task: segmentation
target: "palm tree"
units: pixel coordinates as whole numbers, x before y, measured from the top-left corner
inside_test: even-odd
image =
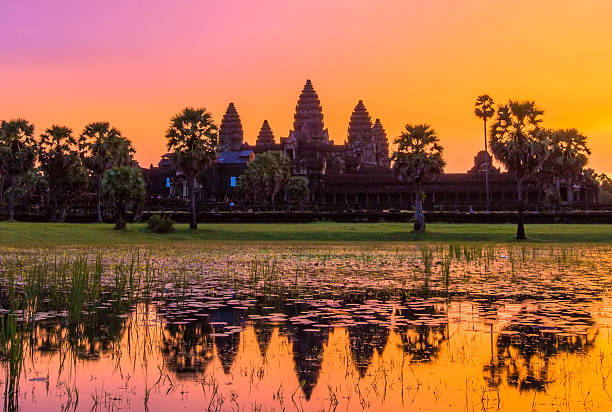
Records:
[[[487,120],[493,116],[495,112],[494,107],[494,100],[489,95],[485,94],[484,95],[478,96],[475,105],[475,115],[479,118],[483,120],[484,126],[484,146],[486,154],[485,174],[486,196],[486,210],[489,211],[490,207],[489,182],[489,154],[487,140]]]
[[[271,151],[257,155],[253,161],[248,166],[239,179],[239,189],[243,196],[255,202],[261,197],[274,206],[277,195],[284,189],[291,175],[290,159],[280,151]]]
[[[97,221],[102,223],[102,180],[105,172],[115,166],[129,166],[134,164],[133,155],[135,152],[129,140],[122,136],[121,132],[117,129],[113,127],[107,122],[95,122],[86,125],[78,140],[79,148],[80,149],[83,163],[90,171],[96,182],[97,206]]]
[[[557,196],[559,196],[560,187],[560,180],[563,179],[568,187],[567,196],[568,202],[572,203],[574,199],[573,187],[574,183],[582,177],[583,170],[587,163],[591,152],[586,143],[587,138],[575,129],[562,129],[549,132],[550,140],[550,154],[544,163],[542,168],[546,174],[553,176],[556,185]]]
[[[281,151],[266,152],[271,159],[268,165],[268,171],[270,182],[270,190],[268,194],[272,205],[274,206],[276,197],[285,187],[287,182],[291,176],[291,167],[289,158]]]
[[[425,232],[425,222],[422,205],[422,201],[423,193],[421,188],[422,184],[442,174],[445,163],[442,156],[443,148],[440,144],[436,131],[426,124],[421,124],[417,125],[407,124],[406,129],[395,141],[398,146],[397,151],[393,154],[394,168],[395,173],[401,180],[405,179],[415,183],[416,188],[415,197],[415,213],[414,230],[420,232]]]
[[[131,206],[144,201],[145,193],[145,189],[144,180],[140,169],[136,167],[122,166],[114,167],[105,172],[102,185],[104,194],[114,202],[115,206],[115,218],[116,222],[115,229],[120,230],[125,229],[126,225],[126,209]]]
[[[195,180],[201,171],[213,164],[216,158],[218,143],[218,127],[214,124],[211,113],[207,112],[205,108],[193,108],[189,107],[171,118],[171,124],[166,134],[168,140],[167,147],[174,155],[174,160],[178,168],[185,174],[191,198],[191,216],[190,229],[197,230],[197,222],[195,188]]]
[[[525,240],[525,235],[523,216],[524,205],[523,188],[523,182],[538,172],[549,154],[547,133],[540,126],[543,110],[537,108],[534,101],[511,101],[506,105],[500,106],[497,110],[497,117],[490,131],[490,146],[494,155],[505,167],[510,174],[515,178],[517,186],[518,215],[517,240]]]
[[[62,126],[53,125],[40,136],[38,147],[38,157],[48,185],[52,204],[51,221],[56,221],[59,206],[59,220],[63,221],[66,209],[71,199],[86,185],[87,176],[82,164],[77,147],[77,142],[72,133],[72,129]]]
[[[23,119],[17,119],[6,122],[2,121],[0,125],[0,174],[6,177],[10,188],[9,201],[9,220],[14,220],[14,212],[15,192],[17,184],[17,178],[25,174],[33,168],[36,156],[35,143],[33,136],[34,132],[34,125]]]

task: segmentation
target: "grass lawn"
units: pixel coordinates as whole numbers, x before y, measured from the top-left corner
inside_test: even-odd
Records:
[[[428,224],[426,234],[414,233],[410,224],[402,223],[345,223],[323,222],[300,224],[199,224],[199,231],[190,231],[187,225],[176,225],[177,232],[162,235],[149,232],[144,224],[129,224],[126,231],[115,231],[112,224],[30,223],[0,222],[0,246],[29,247],[76,246],[101,246],[157,244],[164,245],[186,242],[229,241],[287,241],[320,242],[355,241],[374,242],[395,242],[418,241],[441,242],[513,242],[516,226],[508,224]],[[612,243],[612,225],[588,225],[547,224],[526,226],[528,242],[588,243]]]

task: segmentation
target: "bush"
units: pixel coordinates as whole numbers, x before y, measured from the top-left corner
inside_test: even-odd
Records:
[[[171,219],[167,217],[163,217],[159,215],[152,215],[147,222],[148,229],[155,233],[168,233],[176,231],[173,226],[175,222]]]

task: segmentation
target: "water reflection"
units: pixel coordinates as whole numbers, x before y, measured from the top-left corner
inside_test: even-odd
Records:
[[[552,358],[563,353],[582,355],[593,349],[598,330],[590,313],[586,311],[576,308],[575,302],[550,301],[526,304],[499,333],[496,342],[496,356],[492,358],[491,362],[485,369],[487,381],[492,385],[498,386],[502,375],[506,377],[508,384],[516,387],[521,391],[530,390],[545,391],[552,378],[549,373],[549,368]]]
[[[588,278],[599,284],[590,291],[575,284],[565,289],[545,286],[558,282],[557,276],[526,272],[491,279],[491,272],[472,270],[469,284],[455,272],[455,288],[444,287],[434,276],[427,278],[427,292],[420,289],[424,282],[420,272],[410,278],[411,287],[398,288],[392,276],[376,278],[377,288],[363,288],[325,272],[321,283],[298,276],[281,280],[289,286],[285,289],[265,283],[257,292],[253,286],[228,285],[216,271],[212,283],[176,279],[149,293],[146,301],[132,302],[128,294],[98,299],[76,318],[40,301],[35,322],[22,322],[20,328],[25,355],[19,393],[5,397],[5,410],[31,410],[44,405],[51,410],[158,410],[171,407],[212,410],[302,410],[501,409],[510,410],[543,409],[604,409],[612,407],[606,380],[612,373],[612,340],[608,333],[612,317],[612,305],[603,276]],[[534,293],[508,286],[513,282],[520,285],[539,279]],[[1,350],[3,370],[8,371],[8,352]],[[312,283],[305,289],[297,286],[301,280]],[[1,382],[6,388],[9,375],[6,371]]]

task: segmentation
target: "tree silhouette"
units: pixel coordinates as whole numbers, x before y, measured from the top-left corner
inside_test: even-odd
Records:
[[[112,126],[107,122],[96,122],[86,125],[79,138],[78,142],[81,153],[83,163],[91,173],[96,182],[97,204],[97,221],[102,223],[102,180],[105,172],[115,166],[130,166],[134,164],[133,155],[135,152],[130,141],[122,136],[120,131]]]
[[[415,214],[414,231],[425,232],[425,222],[422,205],[422,199],[423,195],[421,187],[423,183],[428,181],[442,174],[445,163],[442,157],[443,147],[439,144],[439,140],[435,131],[428,124],[421,124],[417,125],[407,124],[406,129],[395,141],[398,146],[398,150],[393,155],[395,174],[402,180],[406,180],[414,182],[416,186],[415,199]]]
[[[115,229],[120,230],[126,228],[126,209],[130,206],[140,202],[144,201],[145,193],[144,179],[139,168],[124,166],[119,166],[111,169],[105,172],[102,185],[104,195],[111,199],[115,205],[115,216],[116,224]]]
[[[548,138],[546,132],[540,128],[541,118],[543,111],[537,108],[534,101],[514,101],[510,100],[508,104],[499,107],[497,111],[497,117],[491,128],[490,139],[491,149],[494,155],[505,167],[511,175],[516,179],[517,186],[518,213],[517,240],[525,240],[525,235],[523,216],[524,205],[523,188],[523,182],[537,173],[548,156]]]
[[[83,167],[77,148],[77,142],[72,133],[72,128],[54,125],[50,128],[46,129],[45,133],[41,134],[38,147],[38,157],[48,185],[52,209],[50,218],[53,222],[58,220],[57,214],[59,209],[59,222],[64,220],[65,212],[71,200],[87,183],[87,174]]]
[[[488,182],[490,162],[487,140],[487,120],[493,116],[495,112],[494,105],[494,100],[489,95],[485,94],[478,97],[475,104],[475,115],[479,118],[483,120],[484,126],[484,146],[486,154],[485,173],[486,199],[486,204],[487,212],[490,208],[489,181]]]
[[[10,188],[9,203],[9,220],[14,220],[14,213],[15,193],[17,186],[17,178],[33,168],[36,157],[35,142],[33,137],[34,131],[34,125],[23,119],[15,119],[7,122],[3,120],[0,124],[0,173],[8,179],[8,184]]]
[[[286,194],[289,201],[295,204],[300,204],[308,199],[310,191],[309,192],[308,181],[305,177],[301,176],[294,176],[289,178],[285,187]]]
[[[291,168],[289,158],[279,151],[272,151],[257,155],[254,160],[250,163],[245,171],[239,178],[239,191],[246,197],[254,200],[254,202],[260,197],[274,205],[277,196],[285,187],[291,175]]]
[[[567,199],[570,203],[574,201],[573,190],[573,185],[581,179],[584,168],[588,162],[588,158],[591,152],[586,143],[586,137],[580,133],[575,129],[563,129],[549,132],[550,142],[550,154],[542,165],[542,170],[544,175],[552,177],[553,183],[555,184],[557,197],[560,198],[560,181],[563,179],[568,185]]]
[[[171,124],[166,134],[168,140],[167,147],[173,154],[175,164],[185,174],[191,199],[191,216],[190,229],[197,230],[197,221],[195,187],[195,179],[201,171],[212,165],[216,158],[218,142],[218,127],[214,124],[211,113],[207,112],[205,108],[193,108],[189,107],[171,118]]]

